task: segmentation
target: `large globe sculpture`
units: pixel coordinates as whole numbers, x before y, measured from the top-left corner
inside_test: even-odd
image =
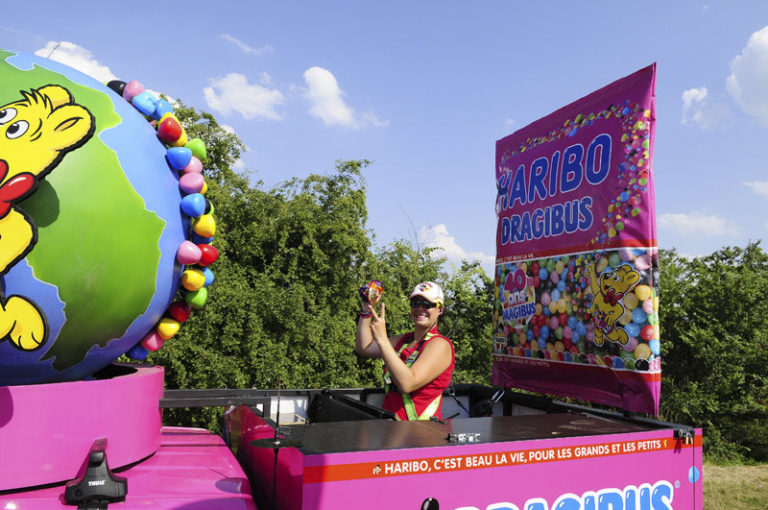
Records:
[[[0,51],[0,386],[77,380],[87,378],[142,342],[163,320],[175,296],[183,267],[177,260],[179,248],[191,234],[189,217],[182,213],[179,173],[166,160],[168,148],[158,137],[158,132],[136,107],[115,91],[88,76],[59,63],[31,55]]]

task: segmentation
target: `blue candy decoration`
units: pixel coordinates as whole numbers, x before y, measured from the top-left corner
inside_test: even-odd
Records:
[[[652,339],[647,342],[649,343],[648,344],[650,349],[653,354],[658,356],[660,353],[660,340],[658,339]]]
[[[146,359],[148,355],[148,350],[139,343],[126,352],[126,355],[130,358],[134,360],[141,361]]]
[[[638,307],[632,310],[632,321],[640,325],[646,324],[647,319],[647,313],[643,309]]]
[[[206,203],[205,197],[201,193],[196,193],[185,196],[181,201],[181,210],[188,216],[196,218],[199,217],[205,213]]]
[[[192,242],[195,244],[210,244],[214,241],[214,237],[203,237],[198,234],[194,233],[192,237]]]
[[[193,154],[190,148],[183,147],[175,147],[167,149],[166,158],[171,168],[178,171],[183,170],[189,163]]]
[[[154,112],[156,108],[156,100],[152,94],[146,91],[144,91],[137,95],[132,98],[131,102],[136,109],[140,111],[143,115],[147,116],[151,116]]]
[[[153,120],[161,120],[162,116],[168,113],[173,113],[173,109],[169,102],[163,99],[157,100],[155,110],[152,116]]]
[[[207,287],[211,285],[213,283],[214,279],[214,275],[212,271],[207,267],[206,267],[202,269],[203,274],[205,277],[205,281],[204,286]]]
[[[638,323],[632,322],[625,326],[625,330],[629,336],[636,337],[639,335],[641,327],[637,324]]]

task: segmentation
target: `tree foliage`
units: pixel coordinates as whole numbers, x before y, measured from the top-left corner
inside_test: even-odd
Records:
[[[706,452],[713,457],[768,460],[768,373],[765,369],[768,365],[768,256],[756,242],[744,248],[725,248],[705,257],[688,260],[671,251],[661,253],[661,325],[663,353],[662,411],[665,417],[673,421],[703,426]]]

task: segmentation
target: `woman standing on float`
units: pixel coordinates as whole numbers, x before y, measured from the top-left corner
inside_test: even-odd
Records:
[[[371,358],[380,358],[385,362],[384,377],[385,398],[382,408],[396,414],[397,420],[423,420],[441,417],[442,392],[449,386],[454,366],[454,348],[452,342],[438,332],[437,322],[439,317],[444,311],[444,295],[440,286],[432,282],[423,282],[415,287],[410,297],[410,317],[414,324],[414,331],[388,338],[385,321],[385,306],[382,302],[379,313],[374,309],[382,296],[375,290],[369,294],[370,299],[364,301],[358,324],[355,349],[360,355]]]

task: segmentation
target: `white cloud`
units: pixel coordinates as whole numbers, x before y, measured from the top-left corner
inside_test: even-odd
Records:
[[[495,257],[481,252],[468,252],[457,243],[455,237],[449,234],[446,224],[440,224],[432,226],[422,226],[417,234],[421,244],[425,247],[441,248],[439,255],[443,255],[447,257],[448,261],[456,266],[460,266],[462,260],[475,261],[479,261],[487,274],[493,274],[493,268],[495,261]]]
[[[754,192],[761,195],[768,197],[768,181],[752,181],[748,182],[743,182],[744,185],[748,187]]]
[[[670,213],[662,214],[657,216],[657,226],[661,229],[667,230],[688,235],[705,236],[729,235],[738,232],[738,229],[723,218],[699,212],[689,214],[685,213]]]
[[[329,71],[320,67],[314,66],[305,71],[303,76],[307,87],[306,96],[311,103],[310,114],[320,119],[327,125],[340,125],[346,127],[359,127],[359,123],[356,119],[354,110],[347,105],[342,98],[344,94],[333,74]]]
[[[307,69],[303,75],[306,86],[304,94],[311,104],[309,114],[322,120],[325,125],[332,126],[338,125],[344,127],[358,129],[370,124],[379,127],[388,125],[388,121],[382,121],[370,110],[358,115],[343,99],[344,93],[333,74],[329,70],[316,66]]]
[[[223,114],[238,113],[245,119],[262,118],[273,120],[282,120],[282,115],[276,111],[276,107],[283,103],[285,99],[283,93],[276,89],[269,89],[257,84],[249,84],[245,76],[238,73],[230,73],[222,78],[215,78],[211,80],[211,86],[203,89],[206,101],[209,107]]]
[[[692,88],[684,91],[682,95],[683,105],[682,124],[695,124],[703,129],[708,130],[721,125],[727,118],[729,114],[728,107],[723,104],[711,102],[707,87],[701,87],[699,88]]]
[[[745,48],[731,62],[731,73],[726,80],[726,90],[731,95],[742,110],[746,113],[757,118],[763,125],[768,125],[768,25],[751,35]]]
[[[49,41],[44,48],[36,51],[34,55],[45,57],[69,66],[86,74],[101,82],[105,83],[117,79],[108,66],[102,65],[95,59],[90,51],[74,43],[66,41]]]
[[[238,39],[228,34],[220,34],[220,37],[229,42],[234,44],[240,48],[244,52],[248,54],[255,55],[261,55],[272,52],[274,50],[272,46],[268,44],[264,45],[260,47],[252,47],[244,43]]]
[[[374,112],[369,109],[361,114],[361,118],[363,123],[372,125],[376,127],[385,127],[389,125],[389,120],[383,121],[376,116]]]

